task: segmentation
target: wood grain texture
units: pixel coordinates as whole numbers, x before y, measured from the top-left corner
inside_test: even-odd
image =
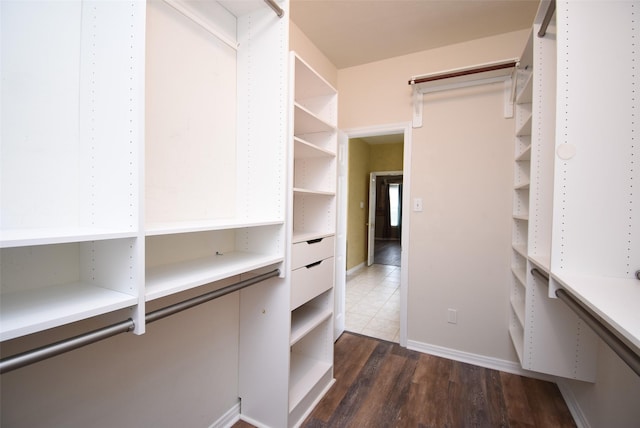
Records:
[[[556,385],[552,383],[488,369],[408,350],[394,343],[346,332],[336,341],[334,374],[337,381],[301,426],[305,428],[326,428],[357,427],[378,428],[401,427],[432,428],[501,427],[572,428],[576,426]],[[234,425],[234,428],[243,428],[247,425]]]

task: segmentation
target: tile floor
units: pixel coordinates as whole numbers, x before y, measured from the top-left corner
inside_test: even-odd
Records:
[[[369,267],[365,267],[347,276],[346,281],[346,330],[389,341],[399,342],[400,316],[400,297],[399,293],[400,279],[400,267],[390,265],[374,264]]]

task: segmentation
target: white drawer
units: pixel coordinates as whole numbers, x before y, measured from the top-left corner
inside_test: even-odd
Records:
[[[334,281],[334,258],[330,257],[319,262],[292,271],[291,282],[291,310],[293,310],[327,290],[333,287]]]
[[[318,261],[334,256],[334,236],[330,236],[319,239],[296,243],[292,245],[292,264],[291,269],[294,270]]]

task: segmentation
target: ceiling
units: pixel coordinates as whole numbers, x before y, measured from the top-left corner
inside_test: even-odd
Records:
[[[531,27],[540,0],[372,0],[291,0],[290,7],[291,18],[300,29],[335,66],[340,69],[425,50]]]

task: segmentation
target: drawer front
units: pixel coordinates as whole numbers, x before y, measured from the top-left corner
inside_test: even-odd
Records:
[[[296,243],[292,245],[292,265],[291,269],[294,270],[318,261],[334,256],[334,237],[330,236],[317,240],[307,241]]]
[[[333,287],[334,279],[334,258],[330,257],[321,261],[320,263],[314,264],[294,270],[291,277],[291,310],[293,310],[327,290]]]

